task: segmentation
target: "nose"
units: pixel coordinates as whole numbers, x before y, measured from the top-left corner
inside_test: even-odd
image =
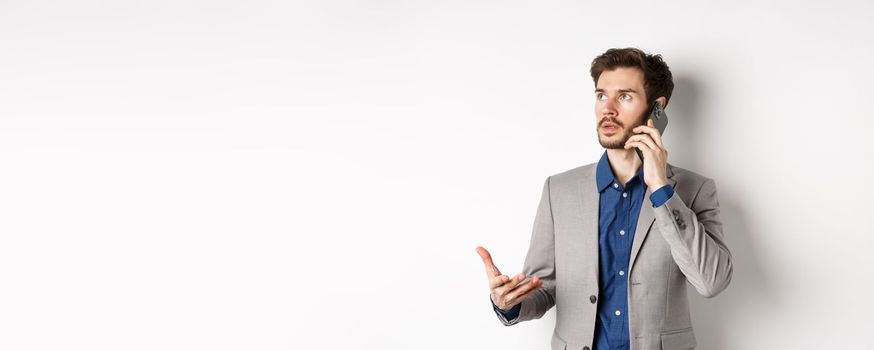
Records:
[[[610,116],[615,117],[617,114],[615,107],[615,103],[612,99],[608,99],[605,101],[603,101],[600,107],[600,111],[603,117],[604,116]]]

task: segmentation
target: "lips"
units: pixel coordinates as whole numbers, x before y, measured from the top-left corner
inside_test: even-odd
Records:
[[[601,129],[607,132],[611,132],[619,130],[619,128],[617,125],[609,123],[606,123],[601,126]]]

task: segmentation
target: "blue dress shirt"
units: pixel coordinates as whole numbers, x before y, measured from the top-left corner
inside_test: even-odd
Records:
[[[624,185],[615,179],[605,150],[597,165],[596,174],[596,184],[600,195],[599,226],[599,298],[593,350],[611,349],[630,349],[627,310],[627,275],[632,244],[643,197],[647,188],[644,179],[643,167]],[[671,185],[665,185],[649,195],[653,207],[658,207],[672,197],[674,191]],[[521,303],[507,311],[501,310],[492,302],[494,311],[502,313],[509,321],[519,316]]]

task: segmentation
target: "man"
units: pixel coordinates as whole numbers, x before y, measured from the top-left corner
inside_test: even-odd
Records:
[[[673,89],[672,74],[660,55],[651,55],[634,48],[608,50],[593,61],[590,71],[595,84],[596,130],[600,144],[606,149],[599,161],[550,176],[545,180],[522,273],[511,278],[499,272],[486,248],[476,247],[486,267],[493,307],[500,321],[507,326],[542,317],[552,306],[556,306],[556,325],[551,341],[551,349],[605,350],[610,349],[690,349],[696,346],[688,305],[686,282],[704,297],[711,298],[726,288],[732,277],[731,254],[724,241],[715,184],[713,179],[667,163],[667,149],[648,115],[654,101],[666,108]],[[642,151],[642,161],[635,149]]]

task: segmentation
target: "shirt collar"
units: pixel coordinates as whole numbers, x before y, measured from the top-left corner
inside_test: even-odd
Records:
[[[620,184],[618,180],[616,180],[609,163],[609,161],[606,150],[605,150],[597,165],[596,174],[596,182],[598,191],[601,192],[612,183],[614,182],[622,186],[626,184]],[[642,164],[636,176],[638,181],[644,178],[643,168]]]

